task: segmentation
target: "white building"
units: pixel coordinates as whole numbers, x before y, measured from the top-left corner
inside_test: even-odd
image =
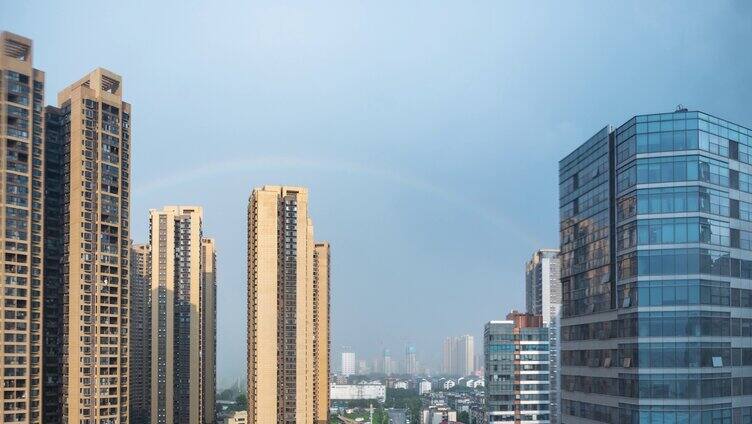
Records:
[[[444,390],[449,390],[457,385],[455,381],[451,379],[447,379],[447,380],[443,382],[443,386]]]
[[[247,411],[236,411],[224,421],[224,424],[247,424],[248,422],[248,416]]]
[[[384,403],[386,399],[386,385],[379,383],[372,383],[350,384],[344,385],[333,383],[330,386],[330,398],[332,401],[341,400],[377,399]]]
[[[409,385],[407,381],[398,381],[394,383],[394,388],[397,389],[408,389]]]
[[[446,406],[431,406],[427,409],[422,410],[421,417],[421,424],[440,424],[445,421],[453,422],[457,420],[457,413],[453,410]]]
[[[430,381],[425,380],[421,380],[423,381],[420,381],[418,389],[419,395],[422,395],[426,393],[430,393],[432,389],[432,385]]]
[[[345,376],[355,375],[355,365],[356,367],[355,353],[349,348],[345,348],[341,355],[341,374]]]

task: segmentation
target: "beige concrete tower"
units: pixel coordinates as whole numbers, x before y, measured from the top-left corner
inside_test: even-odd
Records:
[[[148,423],[151,412],[151,316],[151,247],[147,244],[134,244],[131,251],[130,330],[130,411],[131,423]]]
[[[216,391],[216,294],[217,287],[216,262],[216,246],[213,239],[205,238],[202,243],[203,292],[201,298],[202,324],[201,349],[202,355],[201,396],[203,400],[202,412],[203,424],[214,424],[216,420],[215,413]]]
[[[316,243],[314,250],[314,349],[315,364],[314,373],[314,423],[319,424],[329,423],[330,343],[330,246],[328,242]]]
[[[296,187],[266,186],[252,190],[248,209],[248,377],[249,423],[260,424],[276,423],[285,424],[314,422],[317,416],[314,410],[314,399],[323,400],[327,395],[323,393],[314,394],[317,361],[315,343],[317,329],[314,320],[315,309],[313,224],[308,215],[308,189]]]
[[[202,208],[194,206],[168,206],[159,211],[150,210],[152,327],[151,340],[151,424],[197,424],[212,422],[213,408],[206,405],[208,392],[214,392],[214,375],[214,360],[215,318],[214,297],[216,256],[212,239],[202,239]]]
[[[63,422],[71,424],[98,423],[128,423],[128,369],[129,255],[130,123],[130,105],[122,101],[122,78],[111,72],[99,67],[58,94],[58,106],[63,116],[68,157],[63,184],[68,195],[63,226],[66,245],[63,261],[65,293],[64,300],[64,332],[62,380]]]
[[[2,399],[0,403],[0,423],[41,423],[42,398],[42,377],[43,265],[43,254],[44,132],[43,98],[44,84],[44,73],[32,67],[32,40],[3,31],[0,35],[0,94],[0,183],[0,222],[5,226],[0,233],[3,255],[0,255],[0,316],[3,324],[0,342],[0,372]]]

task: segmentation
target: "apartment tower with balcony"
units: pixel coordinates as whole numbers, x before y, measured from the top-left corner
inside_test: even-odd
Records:
[[[214,299],[216,260],[213,240],[203,238],[202,226],[203,214],[202,208],[195,206],[167,206],[161,210],[150,210],[151,320],[151,424],[200,424],[214,422],[214,406],[206,404],[213,398],[215,369],[215,303]]]
[[[130,402],[130,414],[132,423],[149,423],[151,414],[151,300],[151,246],[147,244],[133,244],[131,252],[130,320],[131,324],[130,337],[130,386],[129,394]]]
[[[253,190],[249,200],[248,217],[248,423],[263,424],[324,423],[328,421],[328,384],[324,385],[324,378],[328,380],[329,352],[329,251],[328,244],[315,245],[313,237],[313,224],[308,212],[308,192],[306,188],[281,186],[265,186]]]
[[[129,401],[128,394],[129,296],[130,216],[130,105],[122,100],[122,80],[120,76],[99,67],[58,94],[58,112],[62,117],[64,156],[63,191],[65,195],[63,211],[63,235],[64,243],[62,261],[64,294],[63,298],[62,395],[62,419],[67,423],[127,422]]]
[[[0,285],[3,295],[1,308],[3,325],[0,346],[3,359],[0,363],[0,372],[2,399],[0,403],[0,421],[7,423],[38,423],[42,421],[43,395],[43,361],[44,279],[44,121],[44,73],[33,67],[33,46],[31,40],[8,32],[1,32],[0,37],[2,48],[0,55],[0,173],[2,191],[0,195],[0,221],[4,227],[0,232],[3,254],[1,258],[3,269]]]

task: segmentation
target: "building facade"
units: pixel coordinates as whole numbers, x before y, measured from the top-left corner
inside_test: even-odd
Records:
[[[215,368],[214,357],[214,330],[215,304],[213,300],[215,284],[214,277],[216,260],[213,241],[203,238],[202,220],[203,212],[199,206],[168,206],[161,210],[150,210],[151,294],[151,424],[197,424],[215,422],[213,405],[207,406],[207,395],[213,397]]]
[[[151,339],[152,335],[151,320],[151,248],[150,244],[134,244],[131,249],[130,320],[130,387],[129,394],[131,423],[149,423],[151,416]]]
[[[327,346],[327,375],[328,371],[328,341],[316,340],[316,334],[328,334],[328,303],[329,299],[328,274],[328,252],[315,252],[312,221],[308,213],[308,189],[296,187],[266,186],[254,189],[249,199],[248,216],[248,379],[249,424],[273,423],[286,424],[308,422],[323,423],[328,421],[328,401],[325,416],[322,407],[328,397],[316,376],[323,378],[323,370],[317,371],[316,366],[322,362],[318,356],[324,354],[323,345]],[[321,305],[327,302],[327,312]],[[321,408],[316,409],[314,399]]]
[[[704,113],[679,110],[674,113],[635,116],[618,128],[606,127],[560,162],[561,269],[563,308],[561,339],[562,422],[656,423],[678,422],[744,423],[752,418],[752,352],[748,342],[752,326],[752,165],[752,130]]]
[[[504,321],[491,321],[485,325],[484,336],[486,410],[486,423],[507,422],[534,424],[548,424],[550,416],[549,405],[549,377],[548,373],[549,361],[548,329],[544,324],[540,315],[518,313],[513,311]]]
[[[526,299],[527,313],[541,315],[544,323],[549,329],[549,371],[550,385],[549,389],[550,395],[550,423],[555,424],[559,423],[560,411],[559,406],[560,402],[559,395],[560,380],[559,375],[560,362],[559,355],[560,346],[559,341],[561,305],[561,291],[559,249],[542,249],[535,252],[526,265]]]
[[[3,272],[0,284],[3,294],[3,338],[0,343],[4,359],[0,366],[2,400],[0,404],[0,421],[11,423],[39,423],[42,418],[42,395],[43,383],[42,368],[44,269],[45,265],[42,241],[44,233],[44,110],[44,73],[33,68],[33,48],[31,40],[8,32],[1,32],[2,50],[0,56],[0,126],[3,130],[0,136],[2,186],[0,220],[4,226],[0,239],[3,245]]]

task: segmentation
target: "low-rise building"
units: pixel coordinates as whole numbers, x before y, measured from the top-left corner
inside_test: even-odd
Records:
[[[448,422],[453,422],[457,420],[457,412],[444,405],[439,406],[431,406],[421,411],[421,424],[440,424]]]
[[[224,424],[248,424],[248,416],[247,411],[235,411],[225,420]]]
[[[432,385],[430,381],[425,380],[421,380],[419,384],[418,391],[419,395],[422,395],[426,393],[430,393],[432,389]]]
[[[374,399],[382,402],[386,402],[386,385],[379,383],[342,384],[331,383],[330,388],[330,398],[332,401],[343,400],[353,400]]]

